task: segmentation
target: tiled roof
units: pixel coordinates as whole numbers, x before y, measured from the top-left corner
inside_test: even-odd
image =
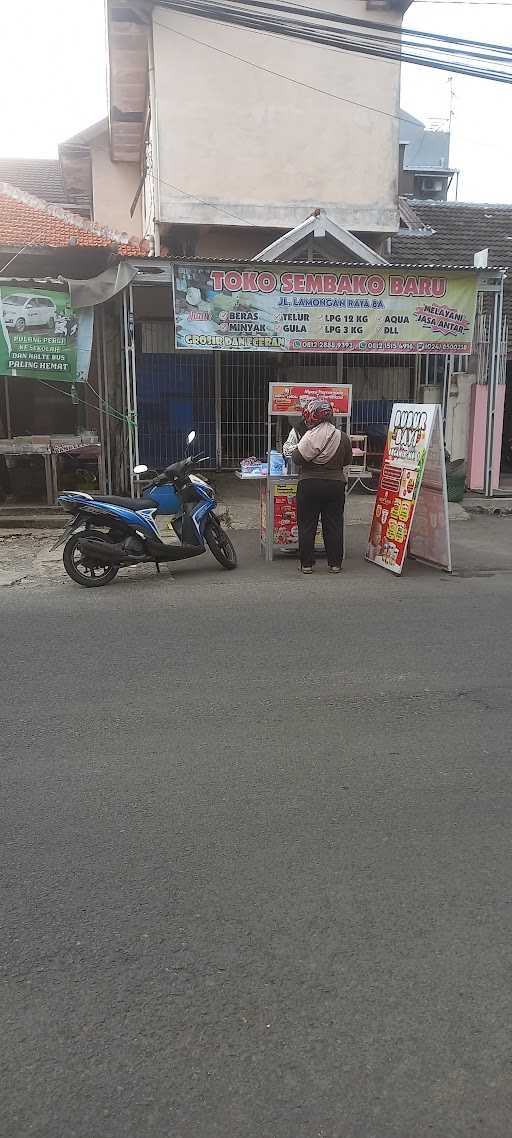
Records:
[[[71,246],[109,248],[123,256],[144,254],[147,250],[143,243],[107,228],[87,221],[79,216],[49,204],[6,183],[0,181],[0,246],[7,247],[32,246],[51,248],[59,248]]]
[[[405,229],[392,238],[392,262],[404,264],[426,262],[439,265],[458,264],[473,264],[474,253],[489,247],[489,266],[495,268],[507,268],[512,262],[512,205],[475,204],[452,202],[429,202],[411,201],[411,205],[427,231],[421,235],[408,235]]]
[[[418,261],[413,264],[409,261],[400,261],[394,258],[382,266],[371,266],[356,260],[338,260],[328,257],[320,259],[291,258],[284,255],[274,261],[258,262],[258,266],[265,265],[270,269],[274,266],[291,266],[305,267],[320,271],[324,265],[335,268],[346,268],[379,272],[381,268],[385,269],[390,268],[397,269],[401,267],[427,271],[438,269],[438,264],[424,260]],[[255,262],[253,258],[203,257],[180,257],[172,256],[172,264],[179,265],[195,264],[206,267],[215,264],[222,266],[249,266],[254,268]],[[477,272],[472,264],[443,264],[443,268],[451,272]]]
[[[65,187],[59,160],[19,159],[0,158],[0,181],[6,182],[51,204],[72,206],[78,208],[87,204],[86,195],[75,193]]]

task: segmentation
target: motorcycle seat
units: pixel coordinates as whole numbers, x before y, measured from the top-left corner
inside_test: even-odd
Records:
[[[101,503],[119,506],[132,510],[137,511],[151,508],[156,509],[158,504],[151,499],[122,497],[110,495],[102,496],[95,495],[94,500]]]

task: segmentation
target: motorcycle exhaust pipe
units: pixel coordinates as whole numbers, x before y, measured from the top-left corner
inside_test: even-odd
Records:
[[[117,544],[92,538],[83,537],[78,544],[81,551],[84,555],[100,562],[107,562],[111,564],[135,564],[145,562],[151,559],[142,554],[142,555],[131,554],[127,551]]]

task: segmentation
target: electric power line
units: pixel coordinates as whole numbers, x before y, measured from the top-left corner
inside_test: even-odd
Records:
[[[68,398],[77,403],[82,404],[97,412],[101,412],[102,408],[85,400],[80,398],[75,392],[68,391],[49,382],[39,377],[27,376],[23,378],[31,379],[34,382],[38,382],[54,391],[58,392],[61,396]],[[124,422],[126,421],[129,426],[134,426],[135,422],[115,409],[111,407],[103,401],[104,405],[103,410],[106,415],[112,418],[116,418]],[[98,398],[100,398],[98,394],[87,381],[87,384]]]
[[[305,81],[299,80],[240,56],[201,39],[190,35],[169,25],[154,21],[155,25],[201,46],[206,47],[220,54],[270,75],[284,80],[318,94],[322,94],[336,100],[394,120],[409,121],[409,116],[385,111],[381,108],[371,106],[316,86]]]
[[[415,3],[434,5],[455,6],[490,7],[499,7],[512,8],[512,0],[415,0]]]
[[[384,111],[380,108],[372,107],[296,79],[234,54],[207,42],[177,30],[169,25],[161,23],[155,20],[154,24],[173,34],[214,51],[265,73],[282,79],[295,85],[336,100],[383,116],[390,119],[408,121],[407,116]],[[234,212],[214,203],[206,201],[158,176],[153,172],[150,176],[153,180],[172,189],[182,195],[201,204],[221,212],[248,226],[254,227],[254,222],[250,222]]]
[[[321,34],[314,28],[302,25],[257,19],[252,18],[248,20],[246,14],[241,15],[218,7],[214,10],[200,8],[190,0],[172,0],[173,9],[212,18],[217,22],[228,23],[249,28],[264,34],[283,35],[348,52],[355,52],[375,57],[436,67],[444,70],[509,82],[512,77],[510,70],[496,70],[496,63],[510,67],[512,56],[508,48],[499,48],[505,57],[497,59],[495,49],[491,44],[491,53],[482,51],[485,46],[468,41],[478,48],[476,53],[458,47],[455,58],[451,47],[434,45],[437,57],[418,53],[418,45],[414,45],[415,55],[405,51],[402,43],[397,44],[376,36],[355,39],[351,38]],[[492,68],[481,66],[487,62],[495,64]],[[440,52],[446,54],[449,58],[438,58]],[[170,1],[167,8],[172,9]],[[427,44],[427,50],[432,50]]]
[[[381,108],[369,105],[295,78],[247,59],[218,46],[188,34],[169,25],[153,21],[157,26],[176,35],[262,72],[313,92],[360,109],[397,121],[409,122],[410,116],[406,114],[396,113],[386,111]],[[186,193],[182,189],[169,183],[163,182],[167,185],[181,193]],[[212,203],[201,202],[214,208],[221,208]],[[492,143],[485,143],[480,140],[478,145],[492,146]],[[464,141],[474,142],[478,141],[464,136]],[[230,216],[239,217],[235,213]],[[195,196],[189,193],[190,198]],[[165,181],[157,178],[156,180]]]
[[[282,3],[277,0],[234,0],[240,12],[246,7],[291,15],[298,15],[328,23],[333,23],[358,29],[362,28],[371,32],[382,31],[388,37],[395,36],[402,40],[407,37],[436,41],[461,46],[480,47],[499,52],[509,53],[512,49],[501,44],[495,44],[483,41],[466,39],[441,33],[384,24],[377,21],[351,17],[316,8],[312,10],[301,5],[293,5],[289,3]],[[205,13],[217,10],[223,12],[233,10],[233,2],[228,10],[221,0],[180,0],[186,8],[196,7]],[[177,8],[176,0],[159,0],[159,6],[173,10]],[[424,0],[424,2],[445,3],[445,0]],[[472,0],[454,0],[459,3],[472,2]],[[505,1],[512,6],[512,0]],[[488,0],[479,0],[480,4]],[[489,0],[489,2],[498,2],[498,0]]]
[[[287,75],[240,56],[234,53],[177,29],[170,25],[154,21],[155,25],[182,38],[269,75],[279,78],[287,82],[313,92],[335,100],[385,117],[391,120],[409,122],[409,117],[405,114],[399,114],[386,111],[337,94],[333,92]],[[175,185],[153,174],[153,178],[160,183],[193,200],[225,213],[246,225],[254,225],[232,211],[228,211],[214,203],[205,201]],[[474,139],[461,134],[460,140],[486,148],[493,148],[494,144],[480,139]],[[437,4],[438,0],[431,0]]]
[[[0,274],[4,272],[18,257],[29,249],[39,247],[33,244],[27,244],[17,251],[11,258],[7,263],[0,268]],[[43,236],[42,234],[39,236]]]
[[[317,22],[300,22],[295,18],[297,13],[309,14],[305,9],[274,3],[269,0],[252,0],[250,11],[235,0],[229,7],[217,0],[159,0],[163,8],[225,24],[242,27],[267,34],[290,37],[343,51],[389,60],[394,60],[507,83],[512,82],[512,47],[409,30],[346,17],[336,17],[331,13],[315,12],[315,16],[326,22],[336,20],[342,31],[331,31]],[[262,15],[257,8],[265,8],[270,15]],[[286,21],[281,16],[291,14],[295,17]],[[391,39],[398,34],[398,41]],[[377,35],[382,30],[386,35]],[[345,24],[350,26],[347,32]],[[509,70],[496,69],[504,67]]]
[[[242,218],[237,214],[229,210],[224,207],[214,203],[206,201],[187,191],[185,191],[179,187],[166,181],[153,173],[152,178],[161,184],[165,185],[186,197],[192,199],[198,203],[221,212],[232,218],[243,222],[244,225],[253,227],[255,223]]]

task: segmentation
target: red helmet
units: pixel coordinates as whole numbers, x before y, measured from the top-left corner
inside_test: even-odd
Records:
[[[310,399],[305,405],[302,410],[302,416],[308,428],[314,427],[325,421],[332,421],[333,417],[333,408],[330,401],[321,399]]]

